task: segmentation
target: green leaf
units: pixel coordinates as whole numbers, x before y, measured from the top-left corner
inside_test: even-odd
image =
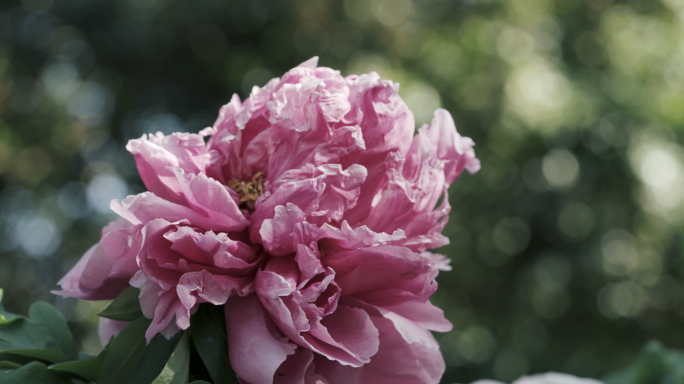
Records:
[[[29,318],[17,318],[10,322],[0,323],[0,352],[24,355],[33,357],[51,362],[60,362],[75,358],[77,355],[73,340],[65,319],[57,309],[44,302],[37,302],[30,307]]]
[[[606,384],[632,384],[634,381],[634,374],[633,369],[627,369],[622,371],[614,372],[610,373],[604,377],[600,380]]]
[[[25,365],[35,360],[34,358],[23,356],[11,354],[4,353],[0,353],[0,361],[8,361],[21,365]]]
[[[680,351],[671,350],[666,353],[665,360],[666,364],[670,367],[670,382],[675,383],[680,383],[684,382],[684,353]]]
[[[189,372],[190,352],[187,333],[183,332],[180,340],[173,353],[161,372],[151,384],[185,384],[188,382]]]
[[[67,373],[75,374],[88,379],[96,381],[97,380],[109,350],[109,346],[106,346],[98,356],[85,358],[80,360],[54,364],[48,367],[49,370]]]
[[[213,381],[216,383],[239,384],[237,378],[229,362],[227,338],[226,332],[225,317],[223,310],[224,306],[218,306],[210,304],[201,304],[198,310],[191,318],[192,337],[196,348],[204,363]]]
[[[664,359],[664,349],[661,343],[654,341],[650,341],[646,346],[640,355],[635,367],[635,371],[634,384],[660,384],[666,374],[667,368]]]
[[[48,370],[44,364],[37,362],[31,362],[31,363],[10,371],[0,371],[0,384],[70,384],[71,382],[67,377],[55,373]]]
[[[177,346],[182,337],[182,333],[178,333],[168,341],[163,335],[157,335],[146,348],[136,367],[131,374],[127,384],[149,384],[161,373]]]
[[[667,384],[684,383],[684,353],[680,351],[668,349],[664,348],[662,344],[656,341],[650,341],[642,350],[637,359],[628,367],[622,370],[604,376],[603,381],[607,384]]]
[[[0,362],[0,370],[13,369],[19,368],[23,365],[17,364],[17,363],[5,360],[1,361]]]
[[[62,354],[56,351],[49,349],[7,349],[2,352],[5,353],[28,357],[33,359],[42,360],[55,363],[69,361],[70,359]]]
[[[118,384],[127,382],[128,379],[145,351],[146,345],[145,333],[151,322],[151,321],[143,317],[134,321],[121,331],[119,335],[115,337],[109,345],[109,350],[100,373],[98,384]]]
[[[99,316],[119,321],[132,321],[144,316],[143,315],[139,301],[139,296],[140,292],[138,288],[132,287],[128,287],[117,296],[105,310],[98,314]]]
[[[2,306],[2,301],[4,294],[4,290],[0,288],[0,324],[7,323],[11,322],[19,318],[23,317],[6,311],[3,305]]]

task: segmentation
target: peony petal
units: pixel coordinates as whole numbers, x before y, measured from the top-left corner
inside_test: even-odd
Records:
[[[271,255],[280,256],[296,252],[297,244],[310,245],[318,239],[318,228],[316,225],[305,223],[306,216],[300,208],[293,204],[288,202],[285,206],[276,206],[274,210],[275,214],[274,218],[265,220],[262,224],[260,231],[260,235],[264,246]]]
[[[274,374],[289,355],[295,354],[296,346],[288,341],[278,330],[255,295],[245,297],[233,297],[227,301],[225,308],[226,326],[228,338],[230,363],[241,380],[249,383],[270,384],[274,382]]]
[[[440,108],[435,111],[433,120],[429,128],[425,126],[419,130],[419,135],[425,135],[428,140],[433,144],[436,149],[436,157],[447,161],[444,171],[446,178],[446,183],[451,184],[456,177],[465,169],[471,173],[476,173],[480,168],[480,162],[476,157],[473,149],[474,143],[470,138],[460,136],[457,131],[453,119],[448,111]]]
[[[112,300],[129,285],[129,281],[139,269],[136,260],[142,242],[141,231],[142,225],[131,225],[127,221],[120,219],[105,227],[101,241],[89,249],[79,261],[58,283],[62,287],[62,291],[52,291],[56,294],[88,300]]]
[[[445,364],[439,349],[425,348],[420,344],[408,344],[396,329],[391,321],[380,317],[373,316],[372,320],[380,333],[380,348],[378,352],[364,368],[363,384],[438,384],[445,369]]]
[[[111,204],[111,209],[116,213],[135,224],[145,224],[155,219],[163,219],[170,222],[185,221],[190,224],[196,226],[209,230],[220,231],[231,231],[242,226],[236,225],[232,222],[217,221],[207,216],[202,212],[198,212],[190,208],[170,202],[161,198],[150,192],[145,192],[140,194],[129,196],[120,202],[114,199]]]
[[[308,373],[313,370],[312,363],[314,359],[314,353],[310,350],[299,346],[292,355],[287,356],[287,358],[276,371],[274,375],[274,384],[303,384]]]
[[[410,251],[406,248],[388,245],[380,245],[352,250],[337,250],[325,248],[326,255],[325,264],[336,271],[336,282],[342,289],[343,295],[352,295],[372,304],[380,306],[393,305],[407,301],[425,301],[436,287],[433,283],[436,272],[432,267],[430,259]]]
[[[147,307],[148,310],[143,309],[143,313],[148,317],[150,307],[153,307],[152,322],[145,334],[148,344],[156,334],[161,332],[168,339],[180,330],[174,321],[177,311],[187,311],[179,299],[174,290],[166,291],[161,291],[155,284],[150,282],[142,288],[140,300],[142,308]],[[151,297],[154,295],[158,296],[155,298]]]
[[[239,231],[245,228],[249,222],[243,215],[236,204],[237,194],[233,191],[214,180],[201,173],[196,175],[184,173],[179,167],[174,169],[180,187],[190,207],[194,210],[201,213],[214,222],[222,224],[226,231]]]
[[[253,242],[258,243],[260,239],[259,231],[264,221],[274,217],[276,207],[290,203],[298,207],[306,216],[309,223],[321,225],[324,223],[341,219],[347,209],[355,204],[359,193],[359,186],[365,179],[366,175],[365,168],[358,166],[353,166],[344,171],[340,165],[332,164],[315,167],[310,164],[300,169],[288,171],[273,184],[273,192],[262,196],[256,203],[256,208],[250,219],[250,235]]]
[[[105,346],[109,344],[112,338],[118,335],[130,322],[126,321],[118,321],[106,318],[100,318],[98,326],[98,336],[99,336],[103,346]]]
[[[452,330],[453,326],[444,316],[443,310],[433,305],[429,300],[425,302],[408,302],[393,306],[386,306],[382,308],[399,316],[400,316],[418,326],[420,326],[433,331],[442,332],[448,332]]]
[[[396,329],[407,343],[414,344],[419,344],[424,347],[431,349],[439,349],[439,346],[426,325],[445,333],[452,329],[452,325],[447,320],[443,318],[442,311],[433,306],[429,302],[423,303],[410,302],[408,303],[403,303],[398,306],[390,307],[395,310],[384,308],[378,308],[382,316],[391,321]],[[433,314],[426,314],[419,312],[410,312],[411,310],[426,311],[432,310]],[[440,314],[434,313],[436,309]],[[441,315],[441,318],[437,317]]]
[[[215,305],[223,305],[242,283],[242,279],[225,276],[215,276],[205,270],[198,272],[192,272],[184,274],[179,280],[177,288],[177,293],[185,308],[189,311],[197,302],[198,298]]]
[[[350,355],[353,359],[338,355],[337,351],[327,354],[330,350],[319,343],[320,353],[336,360],[345,365],[360,366],[370,361],[371,357],[377,353],[379,345],[378,336],[378,331],[372,322],[368,314],[363,310],[342,305],[338,305],[336,311],[322,319],[319,326],[312,326],[309,334],[324,342],[342,350]]]
[[[101,287],[107,279],[118,280],[129,280],[139,270],[136,259],[141,247],[142,239],[141,230],[142,226],[138,225],[134,225],[122,230],[111,231],[104,236],[97,245],[79,280],[79,285],[82,290],[87,291],[93,291]]]
[[[321,226],[321,238],[327,238],[324,242],[324,246],[332,247],[350,250],[368,246],[379,245],[384,243],[400,241],[405,238],[404,230],[399,229],[393,232],[391,235],[383,232],[378,233],[371,231],[367,226],[360,226],[353,229],[345,220],[338,228],[327,225]]]
[[[363,377],[363,367],[359,368],[340,364],[339,362],[330,360],[320,355],[316,355],[314,359],[315,369],[315,373],[325,378],[329,384],[361,384]]]
[[[139,139],[130,140],[125,148],[134,155],[140,176],[148,189],[163,199],[176,203],[182,204],[181,190],[174,173],[174,168],[179,167],[189,173],[203,173],[209,160],[209,153],[201,135],[185,133],[176,133],[166,136],[158,132],[157,134],[144,135]]]

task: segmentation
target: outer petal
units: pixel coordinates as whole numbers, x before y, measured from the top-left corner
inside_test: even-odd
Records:
[[[407,239],[398,243],[407,246],[416,251],[422,252],[427,248],[435,248],[448,244],[448,239],[440,233],[446,223],[450,209],[447,196],[444,175],[444,161],[434,158],[433,149],[424,148],[419,145],[413,145],[405,158],[397,153],[391,153],[386,160],[388,171],[386,176],[388,180],[384,191],[376,197],[377,202],[362,223],[377,232],[389,232],[402,228],[405,232]],[[435,209],[436,204],[441,197],[443,201],[439,208]],[[419,141],[414,139],[414,144]]]
[[[274,382],[274,374],[289,355],[295,354],[296,346],[288,342],[286,337],[282,336],[255,295],[244,297],[234,297],[228,300],[225,306],[226,327],[228,338],[230,363],[240,379],[248,383],[270,384]]]
[[[435,145],[437,158],[447,161],[444,172],[447,184],[451,184],[456,177],[465,169],[472,173],[476,173],[480,168],[480,161],[475,157],[475,153],[473,149],[474,143],[470,138],[460,136],[457,132],[453,119],[448,111],[440,108],[436,110],[430,128],[424,126],[420,130],[419,135],[425,135]]]
[[[174,173],[174,168],[179,167],[189,173],[203,173],[209,160],[209,155],[203,137],[197,134],[177,133],[168,136],[158,133],[154,135],[144,135],[139,139],[131,140],[126,147],[135,157],[139,173],[148,190],[163,198],[172,202],[180,203],[182,199],[180,195],[181,191]]]
[[[124,321],[119,321],[113,320],[106,318],[100,318],[98,326],[98,334],[103,346],[106,346],[110,342],[112,338],[118,335],[130,322]]]
[[[344,117],[344,121],[352,121],[362,127],[367,149],[363,154],[359,153],[350,155],[351,158],[376,153],[385,153],[398,150],[404,152],[408,149],[415,126],[413,114],[398,95],[399,85],[387,80],[380,80],[378,73],[372,72],[359,76],[350,76],[346,78],[348,84],[351,90],[349,97],[352,107],[352,111]],[[356,163],[365,164],[361,161]]]
[[[234,94],[229,103],[221,107],[218,118],[213,126],[215,132],[209,141],[208,145],[210,156],[210,161],[207,167],[207,174],[211,177],[224,183],[233,178],[239,177],[241,170],[240,148],[241,140],[241,136],[235,117],[242,108],[238,95]]]
[[[336,271],[336,282],[342,289],[343,295],[353,296],[371,304],[381,307],[400,304],[409,301],[424,301],[437,289],[434,280],[437,271],[433,267],[430,259],[410,251],[406,248],[387,245],[375,246],[346,251],[339,251],[325,246],[323,250],[326,255],[324,263]]]
[[[129,196],[122,201],[113,200],[111,204],[111,209],[118,214],[135,224],[145,224],[155,219],[163,219],[170,222],[174,222],[186,220],[192,225],[206,229],[222,232],[238,230],[245,227],[241,224],[236,224],[234,220],[224,221],[219,221],[207,216],[202,212],[198,212],[188,207],[170,202],[159,197],[150,192],[145,192],[140,194]]]
[[[442,311],[428,302],[423,303],[413,302],[407,302],[394,307],[382,308],[378,308],[382,316],[391,321],[396,329],[401,335],[405,341],[411,344],[419,344],[426,348],[438,350],[439,346],[432,335],[429,330],[433,330],[443,332],[448,332],[453,328],[452,324],[444,318]]]
[[[131,225],[126,221],[121,219],[112,223],[103,230],[103,237],[100,242],[90,248],[79,261],[58,283],[62,287],[62,291],[53,291],[53,293],[88,300],[109,300],[113,299],[130,284],[128,282],[139,269],[136,262],[136,257],[140,249],[142,240],[141,231],[142,225]]]
[[[369,362],[373,356],[377,353],[379,345],[378,336],[378,331],[371,320],[369,315],[363,310],[342,305],[338,305],[336,311],[325,317],[318,323],[313,324],[311,330],[302,336],[316,348],[317,352],[342,364],[357,367]]]
[[[426,348],[419,344],[411,344],[406,342],[388,319],[372,316],[373,321],[380,332],[380,351],[372,358],[370,363],[364,366],[363,384],[438,384],[445,369],[445,364],[439,349]]]
[[[389,152],[406,153],[410,146],[415,128],[415,121],[412,113],[398,94],[399,85],[390,81],[381,81],[378,73],[373,72],[360,76],[353,75],[346,78],[350,88],[350,102],[352,106],[351,111],[341,120],[347,125],[359,125],[362,129],[362,134],[365,144],[365,151],[351,152],[339,161],[344,166],[355,164],[363,165],[368,170],[368,177],[362,186],[358,203],[345,215],[345,219],[354,226],[365,218],[373,205],[377,194],[381,192],[386,186],[385,176],[387,169],[384,160]]]
[[[157,283],[149,281],[146,285],[142,287],[140,298],[139,297],[144,316],[152,319],[152,323],[147,330],[145,335],[148,342],[152,340],[156,334],[161,332],[167,339],[177,333],[180,329],[174,320],[177,314],[181,315],[187,311],[183,306],[175,291],[171,290],[167,291],[162,290]]]

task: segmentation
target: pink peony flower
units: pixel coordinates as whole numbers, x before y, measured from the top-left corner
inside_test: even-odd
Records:
[[[150,191],[112,203],[112,209],[123,218],[103,231],[103,238],[60,282],[63,295],[87,299],[112,299],[128,284],[141,288],[140,300],[144,315],[153,320],[147,334],[148,341],[158,333],[168,337],[190,326],[189,319],[201,303],[224,305],[231,364],[243,383],[437,383],[444,371],[444,361],[431,331],[448,332],[452,326],[428,300],[437,287],[435,279],[440,269],[449,269],[447,258],[426,251],[449,243],[441,234],[450,213],[447,188],[463,170],[478,172],[480,165],[473,151],[473,140],[459,136],[449,112],[438,109],[430,126],[424,125],[414,137],[414,117],[397,92],[399,85],[380,80],[378,74],[342,77],[339,72],[318,66],[316,57],[258,88],[242,103],[236,95],[222,108],[214,126],[196,134],[149,135],[129,142],[127,149],[134,154],[141,178]],[[101,326],[102,335],[112,335],[116,324]]]

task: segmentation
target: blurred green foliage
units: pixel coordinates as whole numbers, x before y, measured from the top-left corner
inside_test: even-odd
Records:
[[[434,299],[456,327],[453,332],[439,336],[448,367],[443,383],[467,382],[484,376],[509,381],[523,374],[553,370],[594,377],[629,364],[647,339],[659,339],[669,347],[684,348],[681,230],[684,198],[684,0],[347,0],[343,1],[301,0],[198,1],[184,0],[27,0],[0,2],[0,285],[6,289],[5,306],[22,314],[38,298],[55,304],[66,316],[82,349],[93,354],[101,348],[93,327],[105,303],[78,302],[54,297],[48,291],[99,236],[99,228],[113,216],[108,211],[108,200],[143,190],[131,157],[124,149],[126,141],[147,132],[196,131],[212,123],[220,106],[235,92],[244,98],[251,89],[312,56],[346,74],[374,71],[401,84],[401,94],[415,113],[418,125],[430,121],[434,109],[441,106],[452,112],[461,133],[474,139],[483,170],[474,176],[463,175],[449,190],[453,211],[446,232],[453,243],[440,251],[451,257],[454,270],[439,276],[441,287]]]

